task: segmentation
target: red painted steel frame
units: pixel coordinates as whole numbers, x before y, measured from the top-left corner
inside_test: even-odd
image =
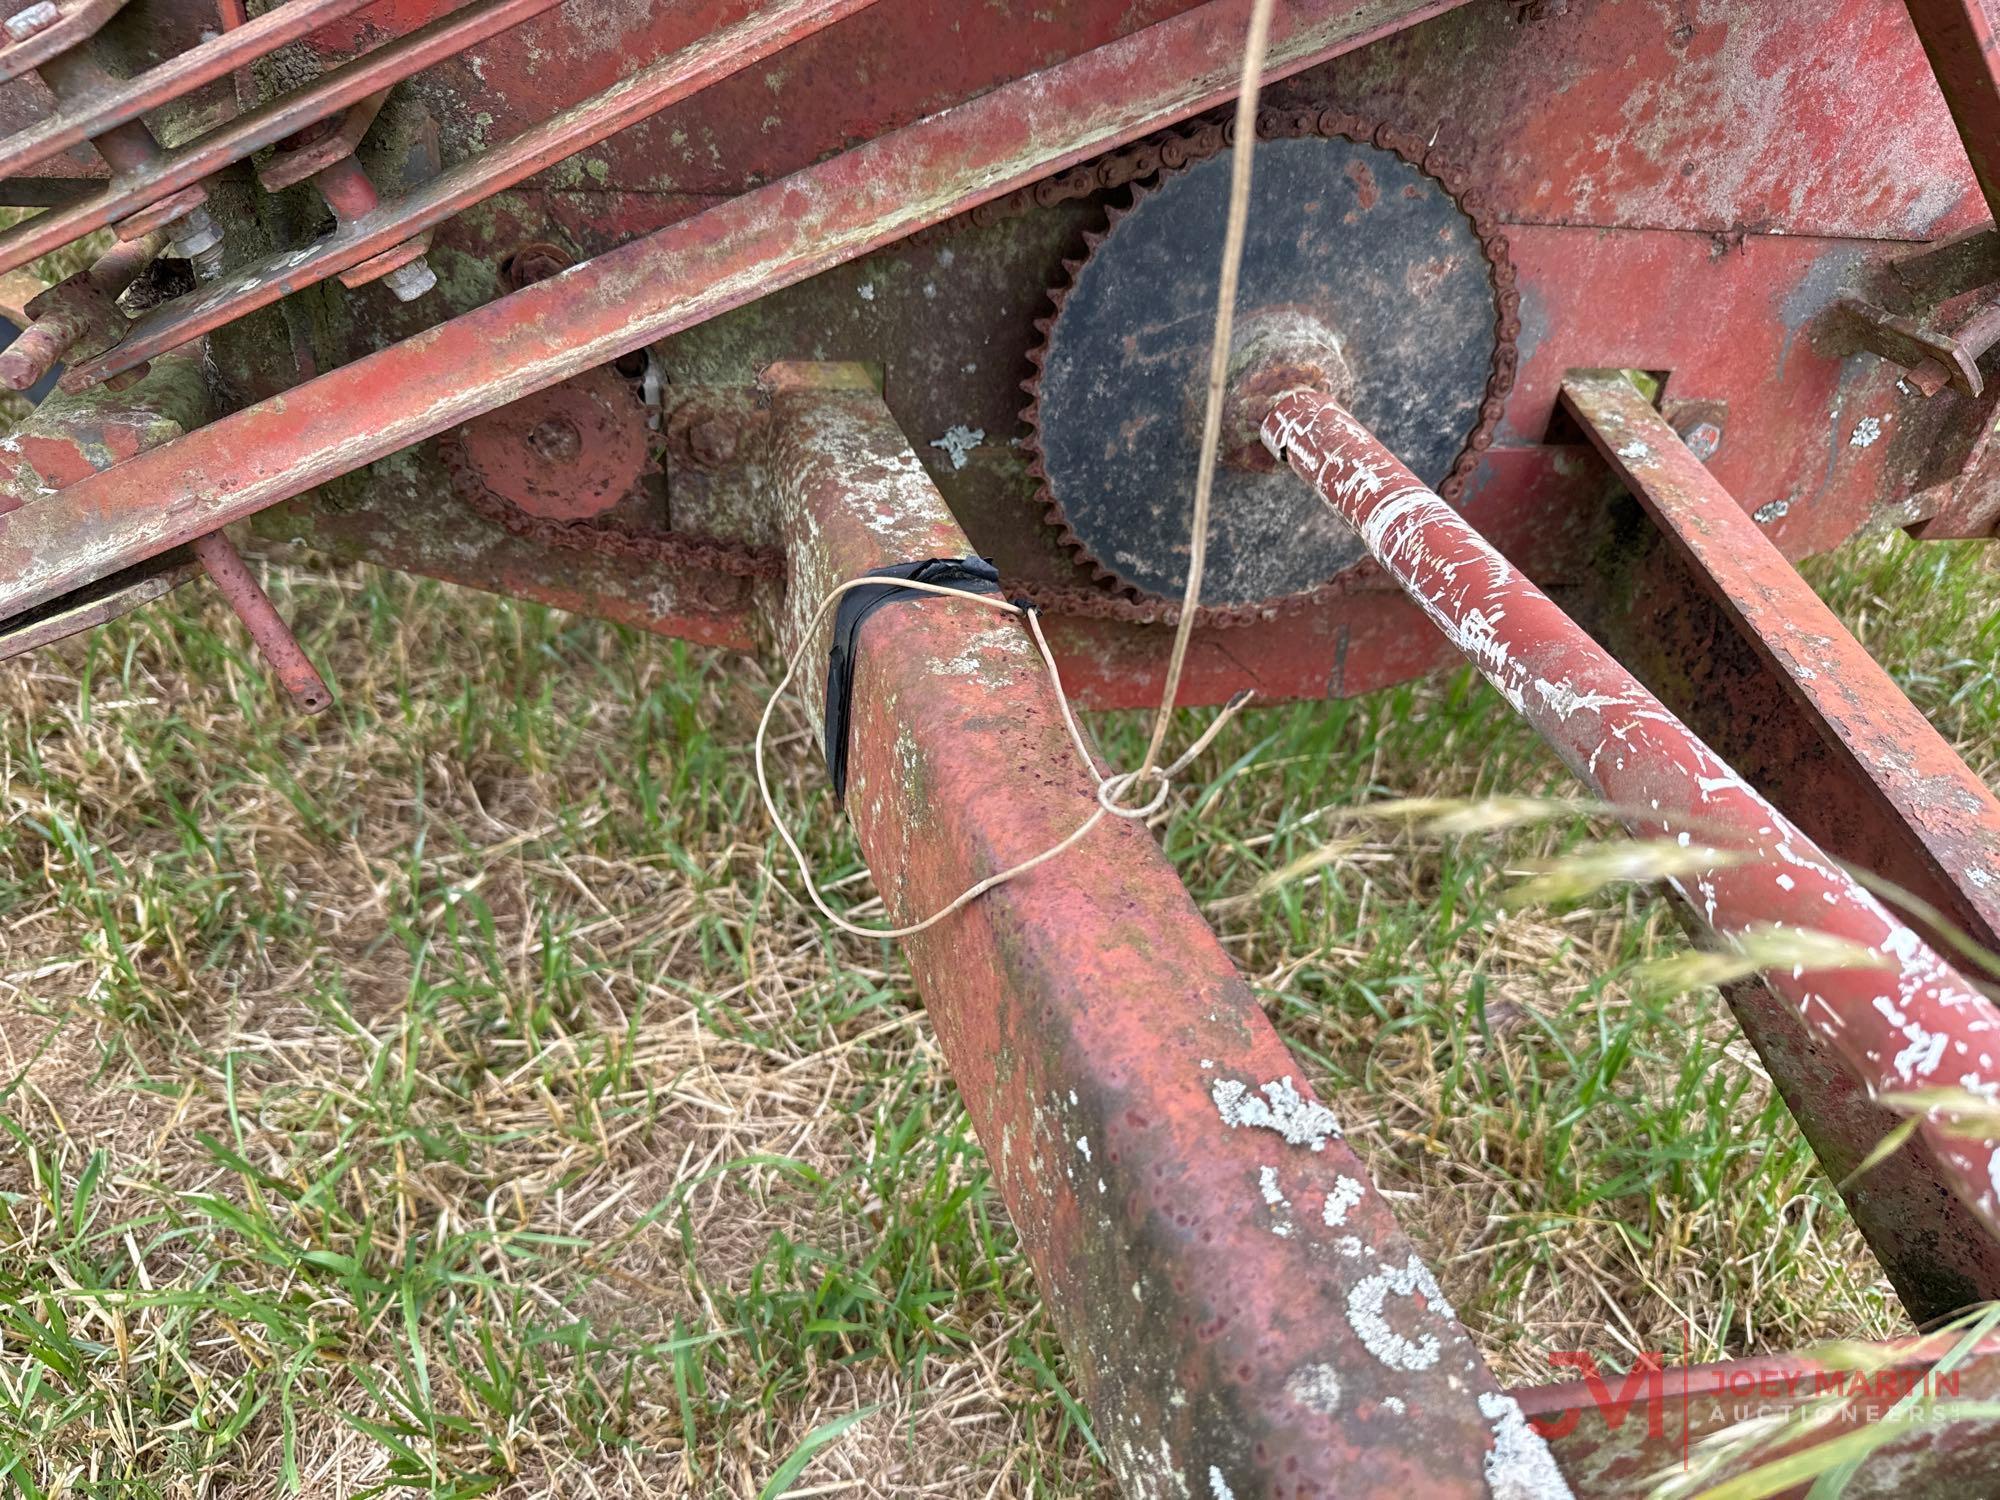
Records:
[[[203,572],[201,565],[184,549],[175,549],[101,581],[60,601],[59,606],[0,624],[0,663],[39,650],[152,603]]]
[[[256,405],[0,519],[0,620],[568,377],[1197,112],[1230,96],[1237,82],[1246,0],[1215,0],[728,201]],[[1277,78],[1453,6],[1454,0],[1280,0],[1267,72]]]
[[[780,0],[737,24],[721,29],[505,143],[469,157],[396,200],[358,213],[341,212],[339,229],[303,250],[281,251],[236,270],[198,292],[158,306],[138,319],[117,346],[75,368],[77,379],[102,379],[277,301],[284,296],[380,256],[478,202],[722,80],[873,4],[876,0]]]
[[[0,139],[0,176],[11,175],[129,122],[372,3],[377,0],[287,0],[262,14],[128,80],[115,92],[78,101],[32,126]]]
[[[1977,939],[2000,953],[2000,803],[1811,589],[1760,528],[1631,382],[1615,372],[1574,375],[1563,384],[1563,399],[1591,440],[1758,652],[1763,661],[1851,769],[1851,782],[1873,796],[1885,825],[1905,831],[1915,871],[1891,868],[1874,871],[1914,889]]]
[[[1942,1088],[1982,1101],[2000,1098],[2000,1012],[1854,882],[1585,633],[1334,401],[1305,391],[1280,398],[1263,427],[1264,440],[1354,526],[1373,556],[1578,775],[1642,837],[1725,850],[1737,860],[1674,878],[1672,885],[1698,917],[1724,939],[1770,930],[1823,933],[1881,956],[1877,967],[1768,969],[1764,978],[1872,1096]],[[2000,1141],[1974,1137],[1943,1108],[1928,1108],[1919,1129],[1953,1189],[1992,1236],[2000,1229]],[[1624,462],[1651,469],[1658,457],[1634,446]]]
[[[1489,1473],[1529,1479],[1539,1447],[1491,1378],[1329,1113],[1300,1087],[1304,1077],[1143,826],[1109,819],[1061,859],[989,892],[964,912],[905,941],[911,970],[1077,1372],[1106,1459],[1130,1495],[1486,1496]],[[982,606],[930,599],[879,608],[863,626],[854,681],[846,805],[892,921],[901,925],[936,910],[975,880],[1058,842],[1096,808],[1095,786],[1072,750],[1051,684],[1023,623]],[[891,562],[965,554],[967,540],[862,372],[847,390],[810,388],[829,366],[781,372],[770,477],[791,563],[779,632],[792,649],[833,585]],[[824,688],[824,633],[801,676],[815,718]],[[1533,1500],[1567,1493],[1558,1480],[1503,1493]]]
[[[1563,398],[1658,523],[1632,516],[1609,574],[1577,601],[1592,632],[1706,741],[1828,852],[1895,882],[1943,915],[1941,919],[2000,952],[1989,920],[1993,813],[1991,797],[1775,550],[1762,528],[1693,456],[1621,375],[1604,380],[1591,409],[1610,404],[1630,417],[1614,434],[1577,405],[1580,385],[1597,378],[1572,371]],[[1747,979],[1723,987],[1733,1012],[1912,1317],[1924,1327],[1971,1303],[2000,1297],[2000,1245],[1944,1187],[1929,1153],[1913,1146],[1855,1176],[1900,1117],[1877,1105],[1787,1002]],[[1620,448],[1657,453],[1660,466],[1639,470],[1617,454]]]
[[[91,196],[47,210],[0,233],[0,271],[23,265],[85,234],[123,220],[227,166],[272,145],[390,85],[554,6],[559,0],[479,0],[325,74],[304,87],[280,96],[162,155],[148,166],[122,175]]]
[[[124,7],[128,0],[73,0],[69,5],[56,7],[59,16],[53,23],[23,38],[0,45],[0,82],[11,82],[55,58],[84,44]]]

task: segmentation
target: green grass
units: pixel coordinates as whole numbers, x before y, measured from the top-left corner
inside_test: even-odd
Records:
[[[303,723],[281,709],[234,620],[198,591],[0,674],[0,1098],[0,1495],[752,1495],[862,1475],[886,1492],[1108,1494],[1058,1346],[898,956],[886,945],[829,935],[799,900],[758,809],[746,745],[768,679],[755,664],[389,573],[276,574],[273,591],[341,692],[334,712]],[[1631,965],[1680,947],[1674,925],[1638,891],[1555,912],[1507,909],[1508,872],[1584,839],[1582,822],[1439,840],[1372,826],[1342,861],[1264,897],[1252,887],[1327,835],[1319,809],[1393,795],[1568,792],[1556,763],[1485,688],[1463,675],[1350,702],[1253,711],[1227,730],[1161,830],[1164,845],[1386,1190],[1504,1379],[1551,1379],[1547,1349],[1678,1348],[1690,1322],[1695,1359],[1899,1330],[1889,1293],[1715,995],[1662,998],[1630,982]],[[2000,762],[1999,585],[1979,549],[1866,541],[1814,570],[1830,599],[1989,778]],[[860,875],[808,742],[795,733],[776,757],[823,880]],[[1124,717],[1097,726],[1114,762],[1135,760],[1143,725]]]

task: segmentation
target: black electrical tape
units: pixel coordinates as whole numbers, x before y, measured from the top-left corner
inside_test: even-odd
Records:
[[[875,610],[892,601],[936,597],[923,590],[905,588],[892,584],[851,589],[842,595],[835,614],[824,703],[825,755],[836,796],[845,798],[852,691],[859,628]],[[970,594],[1000,594],[998,571],[984,559],[974,555],[956,559],[934,559],[898,564],[872,570],[865,576],[912,580]]]

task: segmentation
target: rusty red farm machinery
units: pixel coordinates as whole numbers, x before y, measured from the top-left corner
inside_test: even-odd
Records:
[[[1872,950],[1871,967],[1776,967],[1729,1002],[1920,1330],[2000,1294],[2000,1146],[1937,1103],[1903,1150],[1856,1173],[1902,1117],[1883,1098],[1928,1089],[2000,1099],[2000,1015],[1949,935],[2000,951],[2000,806],[1792,567],[1871,526],[1936,540],[1991,537],[2000,521],[2000,231],[2000,51],[1980,0],[1278,0],[1256,108],[1236,114],[1249,0],[948,4],[934,0],[705,0],[641,7],[544,0],[34,0],[0,23],[0,200],[29,212],[0,234],[1,382],[46,396],[0,445],[0,658],[70,636],[205,575],[233,602],[301,710],[333,699],[236,550],[377,562],[724,648],[827,651],[819,601],[872,569],[943,558],[955,586],[1027,605],[1080,708],[1156,703],[1188,579],[1190,517],[1238,132],[1255,135],[1207,553],[1178,702],[1354,696],[1469,659],[1636,833],[1727,853],[1673,883],[1687,921],[1715,938],[1802,927]],[[1623,1495],[1714,1425],[1756,1361],[1670,1370],[1647,1400],[1676,1403],[1676,1422],[1610,1422],[1583,1386],[1503,1390],[1145,829],[1105,817],[1082,844],[907,939],[909,963],[1060,1330],[1110,1466],[1129,1495]],[[893,919],[912,923],[978,881],[1066,841],[1100,801],[1024,616],[936,598],[851,613],[838,704],[805,672],[811,710],[836,716],[846,807]],[[2000,1437],[1989,1423],[1900,1429],[1850,1494],[2000,1494]],[[103,230],[110,244],[51,286],[27,268]],[[1959,1377],[1965,1394],[2000,1393],[2000,1352],[1976,1350]],[[1923,903],[1894,914],[1847,869],[1873,870]],[[1259,1192],[1272,1172],[1292,1219],[1275,1234]],[[1920,1336],[1887,1356],[1914,1370],[1938,1350]]]

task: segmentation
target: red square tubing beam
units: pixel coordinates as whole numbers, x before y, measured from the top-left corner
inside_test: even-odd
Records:
[[[1074,1366],[1101,1448],[1127,1495],[1567,1496],[1553,1459],[1488,1373],[1439,1288],[1145,828],[1109,818],[1064,855],[1000,886],[905,944],[912,973]],[[1053,688],[1022,620],[974,603],[926,597],[890,602],[867,617],[856,649],[845,804],[892,922],[903,926],[939,909],[973,882],[1056,844],[1096,809],[1095,785],[1070,744]],[[767,472],[791,568],[777,631],[796,650],[818,604],[836,584],[890,563],[966,555],[969,545],[879,397],[864,386],[827,389],[828,367],[780,367]],[[800,673],[810,714],[822,718],[824,635]]]
[[[1821,778],[1810,797],[1802,780],[1791,814],[1829,848],[1886,876],[1935,906],[1964,932],[2000,952],[2000,802],[1818,596],[1735,497],[1722,486],[1632,382],[1616,371],[1574,372],[1563,382],[1561,400],[1753,652],[1799,716],[1811,723],[1842,775]],[[1769,701],[1746,693],[1725,704],[1752,724],[1770,717]]]

